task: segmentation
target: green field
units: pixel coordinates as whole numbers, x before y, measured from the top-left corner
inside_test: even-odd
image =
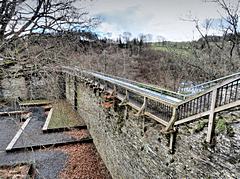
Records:
[[[176,43],[172,42],[167,42],[166,44],[158,43],[152,43],[150,47],[154,50],[155,50],[159,51],[173,54],[179,56],[187,57],[188,58],[192,57],[192,52],[190,46],[190,44],[186,42],[187,43],[181,42],[182,43],[174,42]]]

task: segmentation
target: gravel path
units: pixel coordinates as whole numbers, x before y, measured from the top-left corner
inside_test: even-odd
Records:
[[[71,178],[69,179],[76,178],[110,179],[111,177],[108,171],[100,157],[93,143],[81,144],[75,144],[67,145],[56,148],[51,147],[43,150],[33,150],[35,151],[28,150],[6,153],[5,149],[17,132],[21,125],[17,121],[10,117],[0,117],[0,166],[24,163],[29,163],[33,164],[36,171],[36,178],[39,179]],[[32,119],[27,126],[14,147],[27,147],[30,145],[44,145],[58,142],[75,141],[90,136],[87,130],[76,130],[59,133],[42,133],[42,127],[46,118],[43,110],[34,109]]]
[[[46,117],[42,117],[43,114],[44,116],[44,111],[42,115],[41,113],[41,109],[40,111],[37,111],[37,109],[34,109],[33,112],[34,112],[31,120],[17,141],[13,147],[13,149],[16,148],[22,148],[34,146],[48,145],[58,143],[68,142],[77,141],[77,139],[65,133],[44,133],[42,132],[42,128],[44,124]]]
[[[20,124],[17,119],[9,117],[0,117],[0,151],[5,151],[5,150],[7,146],[15,135],[17,130],[19,129],[20,125]]]
[[[50,179],[57,178],[59,173],[64,167],[67,160],[67,154],[64,153],[60,151],[35,151],[33,152],[27,151],[23,152],[8,153],[4,152],[0,153],[0,165],[9,165],[21,163],[29,163],[34,164],[35,167],[37,171],[37,175],[36,178],[46,178]]]
[[[57,178],[59,172],[63,169],[67,159],[67,154],[63,152],[59,151],[36,151],[32,152],[26,151],[22,152],[6,153],[5,150],[7,146],[12,139],[13,138],[20,127],[21,126],[17,119],[10,117],[0,117],[0,166],[7,165],[9,165],[21,163],[30,163],[34,164],[39,173],[36,178]]]

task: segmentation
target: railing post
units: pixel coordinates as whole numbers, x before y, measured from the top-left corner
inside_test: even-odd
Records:
[[[77,110],[78,103],[77,98],[77,80],[76,76],[73,77],[74,83],[74,109]]]
[[[167,131],[173,127],[173,125],[177,118],[177,107],[174,107],[173,110],[172,116],[166,128],[165,127],[165,131]]]
[[[146,107],[147,101],[147,97],[144,97],[144,101],[140,109],[135,115],[138,117],[144,114],[144,111]]]
[[[217,96],[217,89],[214,89],[212,93],[212,97],[211,102],[210,112],[208,125],[207,138],[206,140],[209,144],[211,141],[212,133],[214,125],[215,111],[216,102]]]
[[[114,85],[112,93],[110,95],[114,97],[116,97],[117,93],[117,90],[116,85]]]
[[[67,74],[66,75],[65,83],[66,83],[65,87],[66,95],[66,99],[69,100],[70,96],[70,76],[71,75]]]
[[[122,101],[119,105],[120,106],[126,105],[129,101],[129,95],[128,90],[126,90],[125,95],[125,96]]]
[[[169,146],[170,153],[173,154],[174,152],[174,133],[170,133],[170,137]]]

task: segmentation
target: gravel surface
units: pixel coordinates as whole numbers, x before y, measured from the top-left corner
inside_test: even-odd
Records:
[[[28,165],[18,165],[14,166],[4,167],[0,168],[0,176],[5,179],[6,178],[18,178],[16,177],[22,178],[27,177],[29,169],[30,169],[30,166]]]
[[[60,173],[59,178],[68,178],[89,179],[111,179],[111,176],[103,162],[93,143],[86,143],[82,144],[79,144],[67,145],[56,148],[55,147],[55,151],[61,151],[69,155],[67,161],[66,166],[62,172]],[[69,131],[68,134],[77,138],[81,138],[86,137],[90,135],[87,130],[72,130],[74,131]]]
[[[44,133],[42,132],[42,128],[44,124],[44,121],[40,120],[35,116],[33,116],[31,120],[19,138],[13,147],[14,148],[20,148],[34,146],[46,145],[58,143],[68,142],[77,141],[77,139],[65,133]]]
[[[17,130],[19,129],[20,125],[20,124],[17,119],[10,117],[0,117],[0,151],[5,151],[5,150],[7,146],[15,135]]]
[[[58,173],[62,170],[65,164],[68,155],[60,151],[37,151],[31,152],[27,151],[10,153],[6,153],[5,150],[7,146],[12,139],[15,135],[22,124],[19,123],[17,119],[10,117],[0,117],[0,166],[17,164],[20,163],[31,163],[35,164],[36,168],[37,169],[39,173],[36,178],[57,178]]]
[[[83,129],[79,130],[78,129],[74,129],[70,131],[65,131],[64,133],[70,136],[76,138],[74,139],[81,140],[79,139],[90,137],[90,134],[87,129]]]
[[[28,150],[6,153],[5,149],[17,132],[21,125],[16,119],[9,117],[0,117],[0,166],[28,163],[33,164],[36,170],[36,179],[53,179],[57,178],[64,179],[80,178],[91,179],[110,179],[111,177],[108,171],[100,157],[93,143],[67,145],[55,148],[53,146],[45,149],[32,151]],[[58,142],[75,141],[86,137],[90,137],[90,135],[86,129],[67,131],[59,133],[42,133],[42,127],[46,117],[44,117],[44,112],[41,108],[40,110],[34,109],[32,119],[27,126],[14,147],[26,147],[34,145],[44,145]]]
[[[33,152],[27,151],[23,152],[8,153],[4,152],[0,153],[0,164],[1,166],[6,165],[11,165],[21,163],[29,163],[34,164],[35,168],[36,168],[37,174],[36,178],[43,179],[41,178],[53,179],[58,177],[59,172],[63,169],[67,159],[67,154],[64,153],[60,151],[35,151]]]

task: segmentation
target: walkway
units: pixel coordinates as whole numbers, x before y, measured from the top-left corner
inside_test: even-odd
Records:
[[[198,93],[186,96],[182,94],[144,84],[129,80],[97,72],[93,72],[79,69],[75,67],[62,66],[60,71],[67,75],[67,79],[74,79],[74,84],[78,83],[78,79],[96,90],[105,91],[121,100],[123,105],[129,105],[139,111],[136,115],[145,115],[152,118],[158,122],[165,126],[165,132],[170,133],[175,131],[175,126],[196,120],[205,116],[209,116],[207,142],[211,142],[211,138],[213,127],[215,113],[235,107],[240,105],[240,73],[238,73],[205,83],[191,89],[201,88],[200,92]],[[76,88],[76,85],[72,86]]]

